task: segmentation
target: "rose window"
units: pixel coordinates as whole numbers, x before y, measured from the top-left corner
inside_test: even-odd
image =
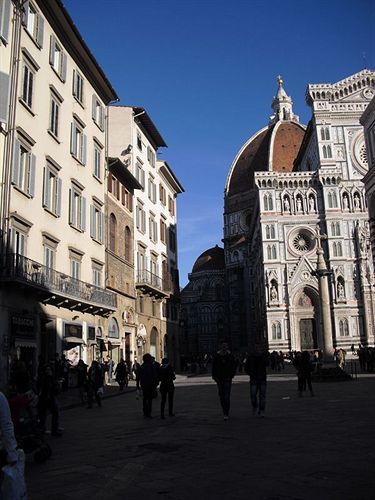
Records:
[[[368,165],[367,152],[365,145],[366,144],[362,144],[362,145],[359,151],[358,155],[359,159],[364,166],[366,166]]]
[[[310,252],[314,249],[316,243],[315,241],[313,232],[306,228],[295,229],[290,235],[289,244],[290,249],[294,254],[299,255],[304,254]]]

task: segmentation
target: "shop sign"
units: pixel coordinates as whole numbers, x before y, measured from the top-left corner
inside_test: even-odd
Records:
[[[35,339],[35,322],[34,317],[30,316],[12,315],[11,318],[11,333],[14,338],[25,339]]]
[[[111,318],[110,322],[109,320],[108,333],[108,337],[111,338],[119,338],[119,329],[117,321],[115,318]]]

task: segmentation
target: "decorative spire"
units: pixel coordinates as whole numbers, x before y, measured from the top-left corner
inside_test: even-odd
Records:
[[[289,121],[291,120],[299,122],[299,117],[293,113],[292,104],[293,104],[292,100],[286,93],[283,87],[283,80],[280,74],[277,78],[278,90],[276,95],[273,99],[272,104],[273,114],[270,118],[270,124],[274,124],[278,121]]]

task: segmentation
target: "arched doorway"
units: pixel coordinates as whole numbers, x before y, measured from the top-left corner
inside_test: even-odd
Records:
[[[153,327],[150,334],[150,353],[156,360],[157,358],[158,351],[157,347],[158,337],[158,332],[156,328],[154,327]]]
[[[319,348],[319,323],[318,319],[319,315],[319,301],[316,292],[310,288],[304,287],[296,296],[295,302],[297,338],[297,350],[314,350]]]

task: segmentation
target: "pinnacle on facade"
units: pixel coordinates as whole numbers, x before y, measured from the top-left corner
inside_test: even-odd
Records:
[[[292,99],[288,96],[283,87],[283,81],[280,75],[277,78],[278,86],[278,90],[276,95],[273,99],[272,104],[273,114],[270,118],[270,124],[273,124],[279,121],[294,121],[299,122],[299,117],[293,113],[292,107],[293,103]]]

